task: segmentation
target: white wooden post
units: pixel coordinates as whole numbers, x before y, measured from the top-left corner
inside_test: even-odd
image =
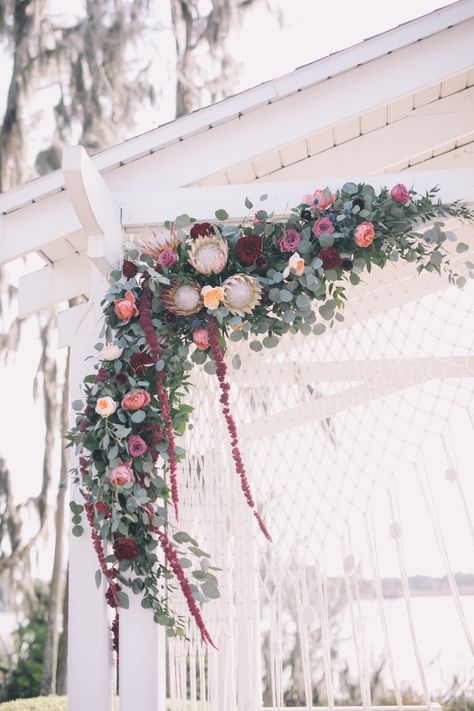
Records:
[[[97,557],[91,543],[90,529],[87,519],[83,517],[84,536],[77,538],[70,535],[68,669],[68,711],[83,711],[85,707],[99,711],[113,711],[114,676],[114,667],[111,647],[110,622],[103,588],[97,589],[94,576],[98,566]],[[70,396],[72,400],[81,398],[80,385],[84,376],[90,371],[90,361],[85,361],[97,339],[94,309],[91,305],[84,319],[82,310],[78,315],[78,329],[69,341],[71,351],[70,364]],[[82,498],[76,488],[71,493],[71,499],[83,504]],[[66,340],[63,334],[60,334],[62,343]]]
[[[63,169],[68,195],[88,240],[87,254],[91,262],[91,307],[84,317],[84,309],[80,310],[81,325],[71,340],[71,362],[72,392],[76,395],[83,377],[91,368],[83,363],[86,356],[91,355],[100,330],[100,310],[98,305],[107,287],[106,276],[111,269],[117,266],[122,255],[124,234],[121,224],[119,207],[103,179],[83,149],[79,146],[66,148],[63,157]],[[69,616],[70,621],[68,694],[70,711],[82,711],[85,707],[99,711],[112,711],[113,666],[111,659],[107,612],[102,590],[95,589],[94,574],[97,569],[96,555],[87,537],[71,538],[70,550],[70,583]],[[139,598],[130,592],[130,610],[120,610],[120,657],[119,680],[121,703],[121,711],[164,711],[166,694],[164,632],[155,624],[149,611],[141,608]],[[71,319],[66,317],[63,329],[71,331]]]

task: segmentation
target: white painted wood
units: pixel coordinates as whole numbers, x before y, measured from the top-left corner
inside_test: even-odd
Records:
[[[229,184],[247,183],[253,181],[257,177],[253,165],[250,163],[245,163],[229,168],[226,173]]]
[[[87,154],[84,148],[80,146],[66,146],[63,150],[63,170],[67,191],[82,226],[88,237],[88,256],[103,274],[107,275],[108,271],[117,265],[122,256],[123,233],[120,218],[120,209],[103,178]]]
[[[5,263],[35,251],[59,239],[81,230],[81,225],[71,204],[64,191],[45,199],[37,204],[29,205],[6,215],[0,219],[0,263]]]
[[[334,126],[333,130],[334,140],[336,145],[349,141],[359,136],[361,132],[360,117],[354,117],[349,120]]]
[[[333,130],[334,129],[330,128],[319,132],[312,135],[307,138],[307,142],[309,155],[313,155],[326,150],[331,149],[334,145],[334,139]]]
[[[53,242],[49,243],[42,247],[42,251],[47,258],[52,262],[55,262],[63,259],[76,253],[77,250],[74,249],[70,242],[62,238],[61,238]]]
[[[120,707],[122,711],[166,711],[166,670],[165,647],[165,629],[154,622],[150,610],[141,607],[141,597],[128,591],[130,606],[129,610],[120,610],[120,638],[119,681]]]
[[[425,105],[437,101],[440,97],[440,93],[441,87],[438,83],[433,85],[416,92],[413,100],[414,108],[418,108]]]
[[[232,380],[237,386],[250,388],[261,387],[290,385],[295,383],[304,384],[328,382],[350,382],[365,381],[369,369],[371,378],[380,379],[392,378],[397,371],[425,373],[434,378],[451,378],[474,377],[474,356],[452,356],[454,357],[420,358],[407,358],[375,359],[356,361],[319,362],[277,363],[269,363],[256,374],[254,368],[247,369],[245,359],[242,367],[232,374]]]
[[[360,128],[362,134],[368,133],[378,129],[386,125],[388,114],[388,107],[384,106],[362,115],[360,121]]]
[[[444,153],[429,160],[424,163],[423,168],[428,170],[437,172],[446,170],[457,169],[464,169],[474,167],[474,141],[468,144],[449,152]],[[419,165],[414,165],[407,170],[408,174],[419,170]]]
[[[278,170],[282,167],[282,160],[279,151],[270,151],[254,159],[253,164],[257,177],[269,174]]]
[[[89,310],[93,306],[89,300],[73,307],[68,308],[58,313],[58,347],[60,348],[69,346],[79,329]]]
[[[272,180],[291,180],[313,175],[327,175],[348,174],[358,171],[361,165],[367,174],[383,171],[402,161],[419,160],[419,156],[466,135],[471,135],[474,122],[474,89],[470,88],[459,94],[453,95],[413,111],[405,118],[335,147],[325,153],[316,155],[297,165],[287,166],[271,177]]]
[[[157,187],[184,185],[203,180],[203,170],[212,175],[246,159],[253,160],[255,156],[273,150],[316,131],[347,120],[349,111],[358,116],[370,109],[384,105],[398,97],[408,94],[432,81],[435,76],[452,75],[455,61],[460,72],[465,70],[465,65],[472,62],[471,40],[474,27],[474,21],[448,31],[442,42],[438,35],[425,40],[427,46],[422,48],[432,55],[432,61],[419,61],[420,46],[406,47],[391,55],[382,57],[372,64],[358,67],[344,75],[339,75],[299,93],[217,126],[211,131],[193,136],[180,143],[125,167],[111,172],[107,177],[114,190],[127,189],[132,182],[138,188],[146,189],[152,182]],[[375,73],[384,77],[384,82],[377,84],[377,98],[370,99]],[[337,96],[344,97],[343,101],[334,101]]]
[[[104,589],[97,589],[94,576],[98,566],[97,557],[92,545],[89,525],[83,516],[85,533],[81,538],[70,536],[69,567],[69,626],[68,649],[68,711],[83,711],[87,708],[97,711],[113,711],[114,678],[114,666],[111,645],[108,610],[104,596]],[[71,384],[70,400],[82,398],[80,386],[84,377],[90,372],[90,361],[85,360],[93,351],[93,346],[97,339],[97,311],[90,309],[87,319],[81,319],[81,312],[76,312],[75,316],[77,329],[69,342],[71,350],[70,380]],[[74,489],[70,497],[83,504],[82,496]]]
[[[454,93],[459,92],[466,88],[468,79],[468,72],[459,74],[442,82],[440,92],[440,97],[444,97],[450,95]]]
[[[413,109],[413,95],[409,95],[402,98],[396,101],[390,103],[387,107],[387,118],[388,124],[399,120],[405,117],[410,114]]]
[[[131,231],[141,226],[157,224],[176,217],[184,211],[198,219],[215,219],[214,211],[219,208],[226,209],[231,220],[245,217],[248,211],[244,205],[245,197],[249,197],[256,207],[259,203],[259,199],[262,194],[268,194],[268,199],[260,205],[269,212],[273,211],[278,215],[284,214],[287,210],[300,202],[303,195],[312,191],[317,187],[327,185],[332,189],[342,186],[347,180],[358,182],[368,181],[367,176],[352,175],[348,178],[340,177],[331,177],[289,182],[252,183],[247,185],[231,185],[223,187],[193,188],[182,188],[175,190],[142,191],[137,193],[129,193],[121,197],[123,226]],[[466,170],[438,172],[419,172],[411,174],[409,182],[421,193],[437,184],[441,186],[440,196],[444,201],[465,200],[473,200],[472,187],[474,180],[474,170]],[[375,189],[407,180],[404,174],[372,175],[369,180]]]
[[[89,294],[90,288],[90,262],[85,254],[77,255],[73,255],[59,261],[50,266],[46,266],[41,269],[22,276],[19,281],[18,304],[18,316],[22,318],[75,297]]]
[[[308,147],[306,139],[296,142],[284,147],[280,151],[282,165],[288,165],[307,158],[309,154],[308,151]]]

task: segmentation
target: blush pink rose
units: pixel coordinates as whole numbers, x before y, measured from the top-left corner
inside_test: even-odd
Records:
[[[284,233],[278,240],[280,252],[292,252],[290,253],[296,252],[301,240],[301,236],[299,232],[292,228],[288,228]]]
[[[114,487],[122,487],[128,483],[133,483],[135,480],[134,472],[131,466],[131,460],[123,462],[119,465],[113,468],[109,476],[110,482]]]
[[[357,245],[362,248],[366,248],[371,245],[373,241],[375,236],[375,232],[373,223],[369,222],[364,222],[359,224],[354,231],[354,240]]]
[[[146,406],[150,403],[150,396],[148,392],[144,390],[140,389],[136,389],[124,395],[121,404],[122,410],[137,410],[142,408]]]
[[[401,184],[396,184],[392,189],[390,193],[391,196],[394,201],[401,204],[407,204],[410,200],[410,194],[408,190],[405,185]]]
[[[207,329],[203,328],[197,328],[193,330],[193,341],[199,350],[206,350],[209,346],[209,333]]]
[[[132,457],[140,457],[144,455],[147,451],[147,445],[145,441],[138,435],[132,435],[127,439],[128,448],[129,452]]]
[[[324,190],[318,189],[311,195],[304,195],[303,202],[307,205],[311,207],[315,207],[318,211],[323,211],[329,208],[333,204],[337,197],[334,194],[330,193],[328,189]]]
[[[136,306],[136,301],[135,297],[131,291],[127,291],[123,299],[119,299],[114,301],[114,309],[115,313],[120,320],[126,323],[133,317],[138,315],[138,310]]]
[[[318,238],[324,235],[331,234],[335,231],[335,227],[330,219],[326,217],[322,217],[317,220],[313,226],[312,231]]]
[[[161,266],[170,267],[176,263],[178,259],[177,254],[172,250],[168,249],[164,249],[158,257],[157,263]]]

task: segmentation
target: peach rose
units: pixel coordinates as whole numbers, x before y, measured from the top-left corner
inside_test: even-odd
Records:
[[[288,265],[283,272],[283,276],[285,279],[289,276],[291,269],[295,272],[297,276],[301,276],[303,273],[305,267],[305,263],[303,259],[297,251],[289,258]]]
[[[117,405],[115,401],[109,396],[105,396],[98,399],[95,409],[96,413],[103,417],[107,417],[111,415],[116,411]]]
[[[150,396],[148,392],[142,389],[136,389],[124,395],[121,404],[122,410],[137,410],[142,408],[146,406],[150,403]]]
[[[197,328],[193,330],[193,340],[198,349],[202,350],[206,350],[209,346],[209,333],[207,329],[203,328]]]
[[[369,222],[364,222],[359,224],[354,231],[354,240],[357,245],[362,248],[366,248],[371,245],[373,241],[375,236],[375,232],[373,223]]]
[[[204,306],[209,309],[217,309],[219,305],[224,299],[224,290],[220,287],[213,287],[208,285],[201,288],[201,293],[204,302]]]
[[[113,468],[109,476],[110,482],[114,487],[122,487],[128,483],[133,483],[135,480],[134,472],[131,466],[131,460],[123,462],[119,465]]]
[[[133,317],[138,315],[138,310],[136,306],[136,301],[135,297],[131,291],[127,291],[123,299],[119,299],[114,301],[114,309],[115,313],[120,320],[126,323]]]

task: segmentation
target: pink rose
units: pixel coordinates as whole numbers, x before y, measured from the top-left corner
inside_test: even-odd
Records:
[[[408,190],[405,185],[401,184],[396,184],[392,189],[390,193],[391,196],[394,201],[401,204],[407,204],[410,200],[410,194]]]
[[[142,408],[146,406],[150,403],[150,396],[148,392],[144,390],[140,389],[136,389],[124,395],[121,404],[122,410],[137,410]]]
[[[285,232],[278,240],[280,252],[288,252],[292,253],[296,251],[301,241],[301,236],[299,232],[292,228],[288,228]]]
[[[335,231],[335,227],[330,219],[325,217],[322,217],[317,220],[313,226],[312,231],[318,238],[324,235],[331,234]]]
[[[114,309],[115,313],[119,319],[126,323],[133,317],[138,315],[138,310],[135,304],[136,302],[135,297],[131,291],[127,291],[123,299],[119,299],[114,301]]]
[[[370,222],[364,222],[359,224],[354,231],[354,240],[357,245],[362,248],[367,248],[372,244],[375,234],[374,225]]]
[[[318,211],[323,211],[329,208],[333,204],[336,199],[336,196],[330,192],[328,188],[324,190],[316,189],[312,195],[304,195],[303,202],[310,207],[315,207]]]
[[[203,328],[197,328],[193,330],[193,340],[198,349],[202,350],[206,350],[209,346],[209,333],[207,329]]]
[[[123,462],[119,465],[113,468],[109,476],[110,482],[114,487],[122,487],[128,483],[133,483],[135,480],[134,472],[131,466],[131,460],[127,461],[128,462]]]
[[[127,439],[128,448],[129,452],[132,457],[139,457],[144,455],[147,451],[147,445],[143,439],[138,435],[132,435]]]
[[[170,267],[174,265],[177,262],[178,258],[177,254],[172,250],[168,249],[164,249],[158,257],[157,263],[161,266]]]

